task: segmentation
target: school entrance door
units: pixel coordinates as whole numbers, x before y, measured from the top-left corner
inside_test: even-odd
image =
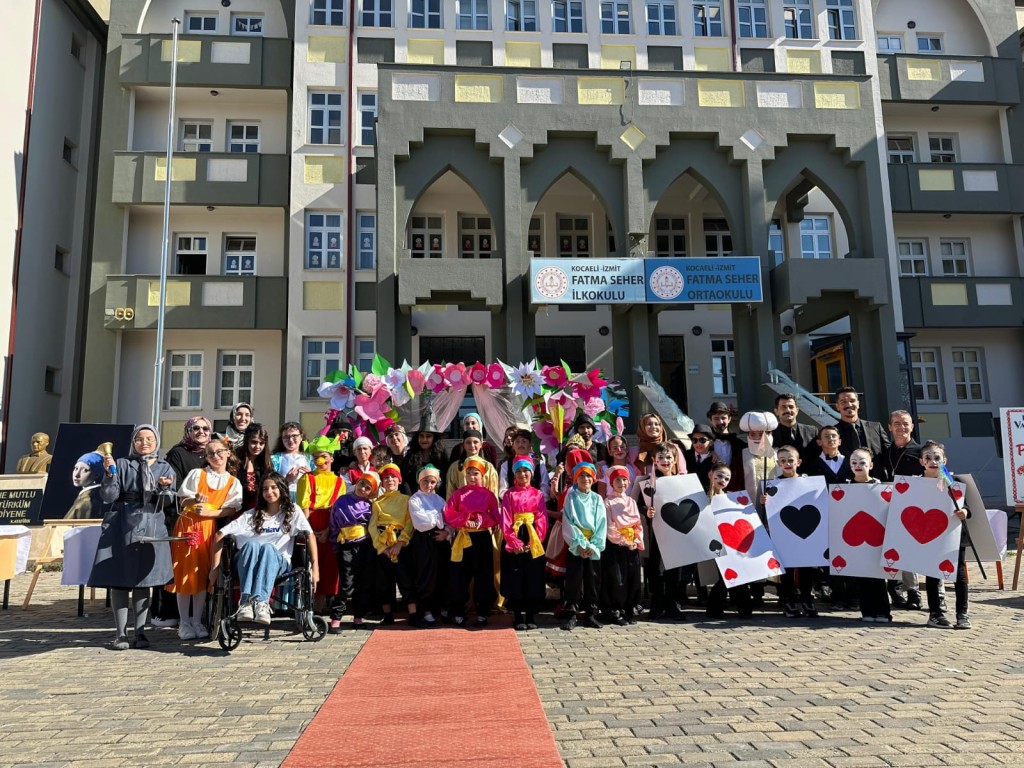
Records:
[[[422,336],[419,340],[419,359],[421,363],[428,360],[432,363],[465,363],[468,367],[478,361],[487,365],[485,337],[478,337]]]

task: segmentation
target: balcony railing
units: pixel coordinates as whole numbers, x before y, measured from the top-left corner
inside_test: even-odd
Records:
[[[1024,279],[1017,277],[901,277],[899,281],[905,327],[910,328],[983,328],[988,327],[1021,328],[1024,323]]]
[[[881,101],[927,102],[1012,105],[1020,102],[1018,83],[1019,60],[986,56],[938,56],[903,54],[891,54],[878,56]]]
[[[911,163],[913,164],[889,164],[889,176],[893,211],[897,213],[918,212],[957,213],[1024,213],[1024,165],[995,163]]]
[[[287,89],[291,87],[293,42],[289,39],[253,37],[204,36],[179,38],[178,86],[185,86]],[[166,86],[170,83],[172,44],[170,35],[146,34],[125,34],[122,39],[120,77],[122,85],[143,85]]]

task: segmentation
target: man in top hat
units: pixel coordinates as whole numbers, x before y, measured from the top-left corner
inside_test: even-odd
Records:
[[[742,453],[746,446],[744,442],[736,435],[728,431],[731,420],[731,412],[728,405],[720,401],[714,401],[708,409],[707,416],[714,435],[712,449],[721,461],[731,468],[731,478],[726,490],[730,492],[743,490],[744,486],[743,463]]]

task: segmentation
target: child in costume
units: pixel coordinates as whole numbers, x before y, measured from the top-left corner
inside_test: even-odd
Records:
[[[725,607],[727,596],[731,596],[739,618],[748,618],[752,615],[751,598],[749,585],[745,584],[728,589],[720,575],[710,589],[706,607],[706,614],[708,618],[722,618],[725,614]],[[715,462],[709,470],[709,477],[710,481],[708,494],[709,500],[718,495],[725,494],[732,480],[732,472],[730,467],[720,460]],[[701,571],[702,578],[705,571]]]
[[[445,506],[444,516],[446,525],[457,530],[452,546],[451,555],[452,592],[450,610],[456,626],[466,626],[465,609],[470,580],[474,583],[472,596],[477,612],[475,626],[482,627],[488,623],[488,616],[497,596],[493,576],[494,528],[501,525],[497,496],[482,483],[487,468],[493,469],[486,460],[477,456],[469,456],[463,460],[464,485],[453,490]]]
[[[317,540],[318,559],[320,566],[320,581],[314,594],[318,611],[332,606],[338,592],[338,572],[333,543],[328,539],[331,511],[336,500],[346,493],[345,481],[332,471],[334,452],[339,447],[336,440],[321,435],[307,444],[306,453],[311,457],[314,470],[299,477],[296,489],[296,502],[306,515]]]
[[[448,607],[445,602],[451,555],[450,533],[445,526],[444,515],[445,500],[436,492],[441,476],[440,468],[427,463],[418,470],[416,479],[419,490],[409,499],[409,511],[415,531],[409,550],[413,578],[423,614],[422,619],[424,626],[431,628],[438,625],[433,611],[444,613]]]
[[[857,584],[862,621],[869,623],[888,623],[892,621],[886,579],[862,577],[857,579]],[[859,448],[852,452],[848,458],[853,475],[852,483],[875,483],[878,481],[870,474],[873,467],[872,453],[867,449]]]
[[[780,578],[780,601],[786,618],[798,618],[802,616],[815,617],[819,614],[813,603],[813,589],[815,569],[809,566],[793,569],[787,568]],[[794,446],[786,445],[780,447],[776,453],[776,461],[781,474],[779,479],[773,482],[800,477],[798,470],[802,462],[798,449]],[[767,495],[760,493],[760,501],[762,506],[767,503]],[[799,586],[800,600],[797,602],[797,582]]]
[[[650,596],[650,611],[648,617],[653,621],[663,618],[681,620],[685,615],[680,611],[679,604],[685,600],[684,584],[690,580],[693,571],[690,567],[666,569],[662,560],[659,544],[651,523],[656,512],[653,505],[657,478],[676,475],[677,450],[673,444],[662,442],[650,447],[652,464],[650,472],[639,476],[633,485],[631,493],[646,523],[645,539],[647,546],[645,562],[647,580]]]
[[[484,444],[482,435],[479,431],[471,429],[464,433],[462,445],[462,459],[451,464],[449,468],[445,484],[447,498],[451,499],[454,491],[466,484],[466,459],[471,458],[476,458],[483,462],[481,485],[497,497],[499,489],[499,482],[497,472],[493,464],[482,455],[482,451]]]
[[[965,630],[972,628],[968,613],[968,588],[966,558],[967,537],[962,530],[956,566],[956,574],[954,582],[956,624],[952,625],[946,617],[943,581],[935,577],[926,576],[926,587],[927,605],[930,616],[926,626],[935,628]],[[924,469],[924,477],[939,480],[945,473],[946,455],[944,446],[940,443],[928,440],[922,448],[920,462]],[[962,524],[971,514],[971,510],[959,502],[954,502],[954,515]]]
[[[380,485],[380,477],[374,470],[368,470],[361,473],[351,492],[336,499],[331,511],[328,539],[334,544],[339,584],[337,597],[331,610],[330,634],[340,633],[341,620],[346,612],[352,611],[354,628],[364,628],[363,616],[369,613],[374,584],[375,552],[368,528],[372,512],[372,500],[377,497]]]
[[[174,581],[166,590],[176,594],[179,617],[178,635],[183,640],[208,638],[209,633],[202,623],[207,591],[207,577],[211,569],[212,552],[217,518],[230,518],[241,509],[243,493],[242,485],[234,475],[238,465],[231,443],[225,438],[211,439],[206,445],[204,455],[208,466],[190,471],[177,491],[182,503],[182,512],[175,524],[173,535],[177,537],[188,536],[189,541],[171,541]]]
[[[630,482],[629,472],[626,466],[614,465],[607,474],[610,485],[605,501],[607,520],[607,546],[603,556],[602,582],[605,607],[617,625],[636,624],[635,607],[640,604],[641,592],[641,570],[640,553],[644,548],[643,527],[639,510],[635,501],[628,494]]]
[[[597,618],[601,582],[600,559],[606,544],[607,517],[603,501],[592,489],[596,479],[596,466],[589,462],[580,462],[573,470],[574,487],[567,493],[564,504],[562,532],[568,547],[567,568],[565,588],[566,607],[570,614],[561,628],[570,632],[578,625],[577,613],[582,610],[584,625],[598,630],[602,625]]]
[[[409,497],[398,491],[402,481],[401,470],[395,463],[389,463],[380,468],[382,494],[373,502],[373,509],[369,523],[370,535],[377,553],[375,574],[378,600],[383,610],[382,625],[394,624],[393,606],[396,584],[407,605],[410,625],[419,626],[420,618],[418,614],[416,588],[410,572],[408,555],[403,550],[411,541],[414,529],[408,507]]]
[[[514,613],[513,623],[517,632],[536,628],[535,616],[545,596],[545,549],[543,544],[547,531],[547,513],[544,493],[532,485],[535,468],[532,458],[527,455],[518,455],[512,463],[515,483],[503,496],[501,507],[501,525],[504,541],[501,553],[501,581],[503,594]]]

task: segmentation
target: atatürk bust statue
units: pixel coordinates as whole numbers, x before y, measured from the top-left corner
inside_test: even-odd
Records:
[[[47,473],[53,456],[45,450],[49,444],[50,439],[48,435],[40,432],[31,436],[31,453],[20,458],[16,466],[16,474],[36,474]]]

